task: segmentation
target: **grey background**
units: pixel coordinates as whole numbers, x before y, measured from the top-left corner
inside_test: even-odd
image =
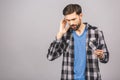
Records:
[[[120,73],[119,69],[120,65],[119,58],[120,60],[120,48],[120,35],[119,37],[120,31],[119,33],[120,25],[119,27],[120,19],[120,8],[119,10],[120,4],[120,0],[0,0],[0,80],[59,80],[60,78],[61,69],[62,57],[59,58],[52,62],[48,61],[46,57],[48,48],[50,43],[55,39],[55,36],[58,31],[59,27],[59,23],[62,18],[63,18],[62,11],[65,6],[70,3],[77,3],[81,5],[83,9],[83,21],[99,27],[104,33],[105,38],[110,54],[110,59],[109,63],[105,64],[100,63],[100,67],[103,80],[120,80]]]

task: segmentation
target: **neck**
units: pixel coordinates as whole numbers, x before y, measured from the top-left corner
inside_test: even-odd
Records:
[[[79,28],[76,32],[79,36],[80,35],[84,32],[85,26],[85,24],[81,23],[80,27]]]

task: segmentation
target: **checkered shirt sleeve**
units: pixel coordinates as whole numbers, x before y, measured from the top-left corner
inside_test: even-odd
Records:
[[[64,51],[65,45],[64,35],[60,40],[55,39],[50,45],[50,47],[48,49],[47,59],[51,61],[61,56],[61,55]]]

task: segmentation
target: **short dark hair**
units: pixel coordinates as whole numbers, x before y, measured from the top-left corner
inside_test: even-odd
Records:
[[[68,4],[63,10],[63,14],[64,16],[69,14],[73,14],[71,13],[76,12],[76,13],[78,16],[81,12],[82,14],[82,9],[80,5],[76,4]]]

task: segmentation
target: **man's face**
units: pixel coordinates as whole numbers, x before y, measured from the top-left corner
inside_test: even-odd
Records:
[[[80,25],[81,25],[82,13],[79,15],[76,14],[76,12],[73,13],[65,16],[65,19],[70,27],[74,30],[75,30],[75,31],[79,29]]]

